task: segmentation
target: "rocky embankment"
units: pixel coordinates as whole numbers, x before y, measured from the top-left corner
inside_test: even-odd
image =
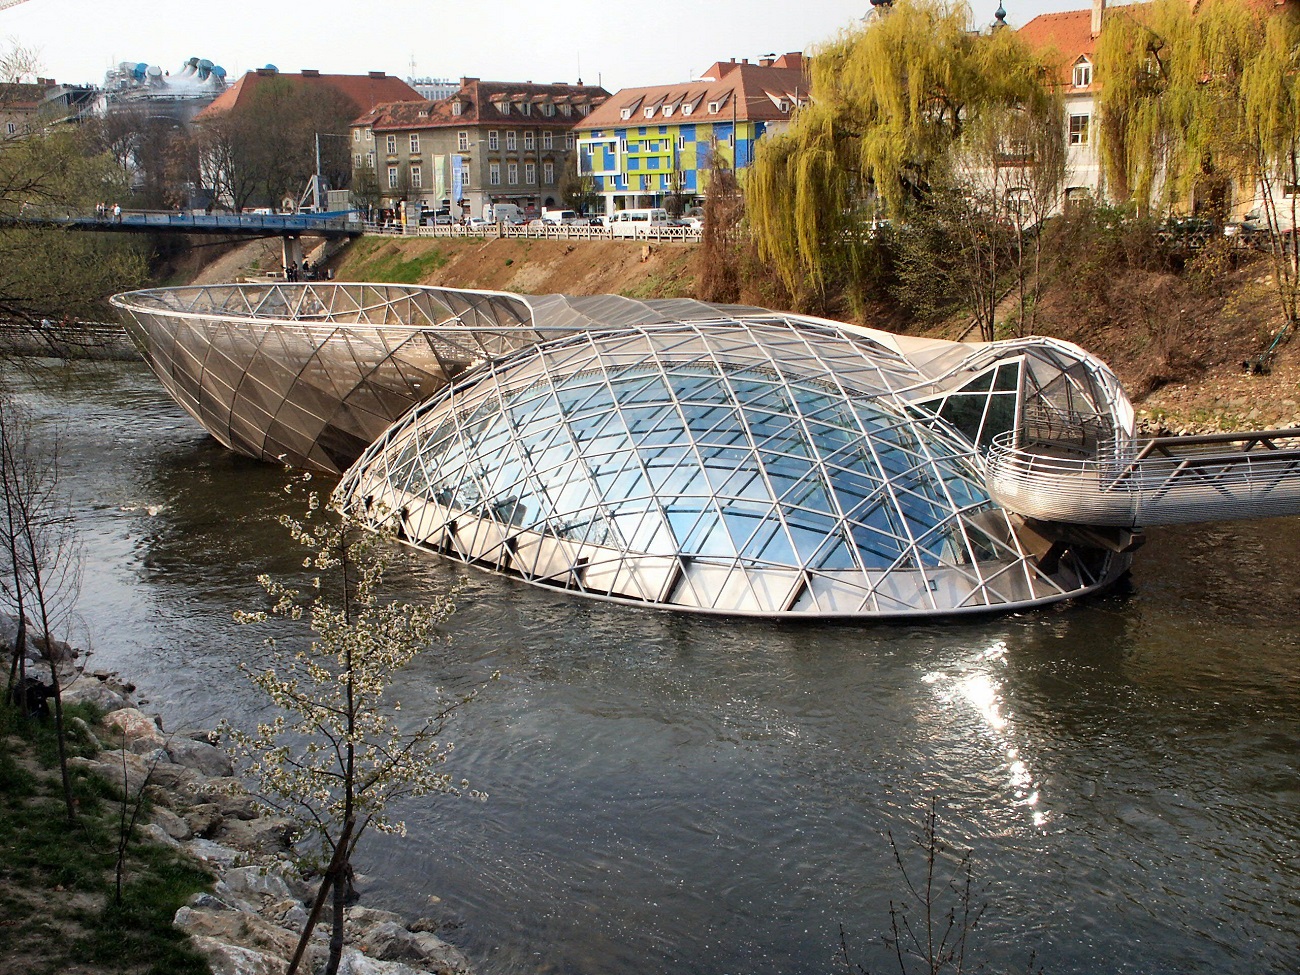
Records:
[[[161,717],[144,713],[133,699],[134,688],[111,672],[77,673],[71,665],[77,651],[60,644],[55,650],[67,685],[60,697],[65,704],[90,703],[105,715],[93,728],[76,719],[79,734],[92,738],[99,750],[93,758],[72,758],[71,763],[107,780],[132,798],[144,794],[151,810],[135,841],[178,848],[208,868],[215,880],[210,892],[197,893],[175,914],[174,925],[186,933],[217,975],[282,975],[296,947],[318,885],[301,874],[290,855],[295,825],[287,818],[267,814],[243,788],[213,731],[198,729],[165,730]],[[346,909],[346,945],[340,970],[343,975],[465,975],[470,963],[457,949],[436,935],[442,923],[429,917],[410,922],[396,914],[355,905]],[[328,954],[329,907],[317,926],[300,972],[319,971]],[[48,685],[51,674],[34,647],[28,649],[28,675]],[[12,621],[0,620],[0,631],[12,629]]]

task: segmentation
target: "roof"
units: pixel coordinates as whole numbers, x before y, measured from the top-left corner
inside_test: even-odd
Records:
[[[807,99],[809,85],[805,71],[805,62],[801,52],[792,52],[775,59],[764,59],[757,63],[729,61],[715,63],[699,79],[684,83],[623,89],[575,127],[586,129],[616,128],[649,121],[659,124],[684,117],[700,121],[700,105],[718,104],[717,119],[724,115],[728,121],[734,116],[737,121],[774,121],[787,119],[794,106]],[[689,117],[680,110],[691,105]]]
[[[34,111],[47,101],[58,87],[52,79],[38,78],[36,83],[0,83],[0,111]]]
[[[597,107],[610,97],[609,92],[601,86],[585,86],[580,84],[482,81],[476,78],[463,78],[459,90],[449,97],[434,101],[404,99],[373,106],[353,121],[353,126],[366,126],[377,132],[450,127],[471,127],[485,124],[526,125],[532,128],[568,129],[584,117],[579,110],[566,116],[558,105]],[[544,114],[543,106],[550,104],[558,108],[552,115]],[[529,114],[524,115],[520,107],[529,105]]]
[[[419,94],[405,82],[381,71],[371,72],[365,75],[325,74],[313,71],[290,73],[266,68],[248,72],[196,116],[196,122],[220,116],[247,105],[257,87],[272,78],[284,78],[297,84],[334,89],[351,101],[357,114],[367,111],[379,103],[420,98]]]

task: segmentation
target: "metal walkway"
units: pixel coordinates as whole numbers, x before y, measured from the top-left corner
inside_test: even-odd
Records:
[[[0,218],[0,225],[30,229],[55,228],[103,233],[170,233],[257,237],[297,237],[304,234],[329,238],[357,237],[366,229],[355,212],[348,211],[314,214],[228,214],[180,213],[164,211],[126,211],[118,218],[90,214],[41,212],[34,207],[16,215]]]
[[[1014,431],[996,437],[986,459],[986,483],[993,500],[1012,512],[1041,521],[1090,526],[1129,527],[1280,516],[1300,513],[1300,428],[1101,443],[1094,455],[1049,443],[1017,445]]]

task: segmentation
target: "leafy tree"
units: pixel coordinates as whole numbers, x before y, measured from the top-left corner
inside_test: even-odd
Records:
[[[146,262],[132,243],[76,232],[7,227],[0,231],[0,318],[19,323],[34,323],[45,317],[103,318],[107,313],[103,298],[107,294],[135,287],[146,278]],[[88,156],[80,139],[65,127],[45,132],[39,126],[0,140],[0,221],[41,213],[88,212],[97,200],[121,198],[128,189],[120,171],[107,154]],[[9,83],[34,69],[29,55],[18,49],[0,55],[0,94],[11,90]]]
[[[444,766],[453,746],[440,738],[447,719],[477,694],[477,689],[457,697],[444,696],[432,714],[412,722],[400,723],[400,703],[392,697],[392,676],[436,641],[435,627],[455,610],[449,594],[431,594],[422,606],[384,600],[383,581],[395,548],[387,537],[367,530],[351,515],[323,508],[313,493],[303,521],[286,516],[282,521],[305,552],[304,567],[315,574],[305,592],[263,575],[259,580],[273,601],[272,615],[307,622],[312,639],[283,646],[273,639],[266,641],[272,663],[264,669],[240,666],[278,709],[277,716],[252,732],[225,728],[234,752],[268,807],[295,815],[315,836],[323,879],[288,973],[296,970],[327,899],[332,899],[332,932],[327,972],[334,975],[340,962],[344,935],[344,911],[351,885],[353,853],[366,828],[401,834],[405,826],[388,817],[388,805],[400,797],[440,794],[479,796],[463,780],[457,784]],[[236,615],[243,622],[265,621],[267,613],[245,613]]]
[[[343,133],[357,113],[355,104],[340,92],[327,86],[310,86],[297,79],[279,76],[262,80],[253,90],[247,103],[202,123],[199,140],[204,176],[221,198],[237,210],[252,203],[277,205],[286,197],[297,198],[316,165],[316,135]],[[320,140],[321,171],[333,188],[347,186],[351,170],[348,144],[338,138]]]
[[[711,146],[699,257],[700,275],[700,298],[705,301],[726,303],[739,301],[741,277],[738,233],[744,214],[744,202],[736,176],[727,158]]]
[[[571,167],[566,170],[558,190],[565,208],[584,214],[593,209],[599,197],[596,192],[594,178],[589,175],[579,174],[575,160]]]
[[[66,632],[80,588],[81,554],[73,526],[69,502],[59,491],[60,469],[57,449],[45,449],[35,436],[29,416],[6,394],[0,394],[0,539],[0,597],[12,610],[18,626],[9,686],[22,679],[29,618],[36,631],[36,642],[50,668],[58,753],[66,815],[69,823],[76,821],[76,810],[68,768],[67,739],[61,696],[61,661],[55,633]]]
[[[1040,105],[1049,100],[1044,63],[1011,31],[971,32],[969,7],[932,0],[900,0],[887,14],[840,38],[812,58],[810,103],[800,110],[785,133],[760,143],[747,188],[751,221],[762,258],[771,262],[793,295],[824,294],[833,275],[854,276],[865,263],[871,223],[880,213],[899,220],[929,199],[936,183],[950,168],[950,154],[970,124],[989,110]]]
[[[1098,41],[1098,76],[1102,79],[1101,114],[1102,158],[1113,195],[1132,201],[1141,212],[1167,212],[1178,207],[1223,219],[1235,187],[1257,196],[1268,222],[1273,278],[1280,309],[1288,328],[1295,324],[1300,306],[1300,257],[1291,243],[1297,208],[1284,190],[1300,177],[1300,90],[1297,53],[1300,49],[1300,16],[1294,8],[1260,8],[1227,0],[1206,0],[1194,10],[1179,0],[1161,0],[1138,16],[1113,16]]]

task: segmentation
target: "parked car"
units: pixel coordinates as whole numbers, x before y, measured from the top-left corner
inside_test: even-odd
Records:
[[[483,217],[471,217],[466,220],[465,226],[472,228],[482,228],[494,225]]]
[[[433,222],[435,226],[448,226],[452,225],[453,221],[450,214],[439,213],[434,216]]]

